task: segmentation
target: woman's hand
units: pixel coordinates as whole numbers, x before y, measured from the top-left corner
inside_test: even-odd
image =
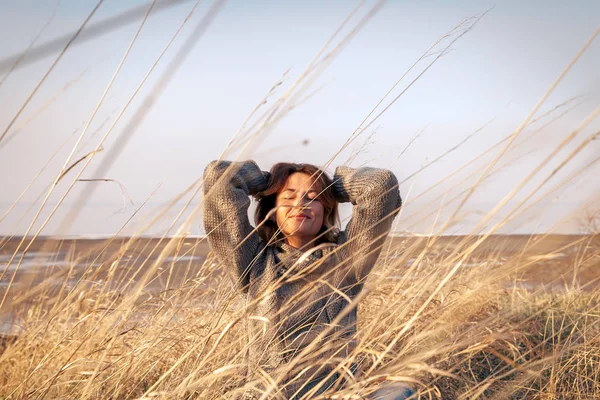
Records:
[[[260,184],[258,188],[257,186],[257,192],[253,194],[254,197],[258,199],[262,197],[263,197],[263,192],[270,186],[271,182],[271,176],[270,172],[266,171],[261,171],[263,176],[261,186]]]

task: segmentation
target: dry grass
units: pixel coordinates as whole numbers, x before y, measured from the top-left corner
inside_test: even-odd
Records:
[[[501,260],[500,254],[492,254],[476,268],[463,267],[434,295],[435,289],[454,268],[446,260],[450,252],[460,251],[459,242],[439,239],[437,246],[423,246],[419,239],[391,240],[370,280],[359,308],[358,350],[349,356],[362,371],[340,396],[364,394],[383,381],[398,380],[413,382],[422,398],[562,398],[587,399],[599,397],[600,349],[600,299],[597,291],[572,288],[555,292],[533,291],[506,287],[512,278],[525,272],[522,254],[536,250],[524,239],[520,251],[504,251],[503,263],[491,266],[490,260]],[[243,323],[245,311],[242,300],[232,290],[232,285],[212,257],[201,264],[171,262],[151,276],[143,289],[136,279],[130,280],[132,267],[107,253],[99,268],[90,268],[76,278],[76,286],[51,284],[51,278],[33,287],[33,298],[20,294],[14,302],[15,322],[19,329],[17,339],[5,341],[1,362],[0,391],[1,398],[139,398],[144,397],[217,399],[242,384],[243,349],[247,344]],[[157,243],[132,245],[133,239],[117,247],[122,255],[134,248],[142,261]],[[74,272],[61,272],[63,282],[73,282]],[[588,256],[598,256],[597,246],[587,246]],[[83,258],[83,252],[72,251],[74,260]],[[159,290],[170,275],[169,290]],[[407,264],[407,259],[422,257],[422,261]],[[598,268],[597,261],[583,267]],[[183,255],[176,248],[172,255]]]
[[[559,246],[540,247],[540,237],[521,237],[517,249],[493,239],[499,228],[568,183],[598,161],[598,157],[540,195],[541,188],[599,135],[590,135],[565,157],[563,153],[600,113],[597,108],[558,144],[541,163],[535,165],[473,230],[473,234],[450,241],[440,236],[392,240],[384,246],[381,259],[368,281],[360,301],[356,351],[335,363],[349,381],[343,391],[323,396],[359,398],[385,381],[412,382],[421,398],[446,399],[490,398],[581,399],[600,398],[600,298],[596,289],[600,247],[597,235],[578,236]],[[209,256],[203,263],[182,258],[206,246],[206,242],[185,240],[184,233],[202,208],[200,203],[182,224],[180,219],[189,209],[202,184],[198,179],[170,205],[190,194],[190,199],[165,232],[178,225],[176,237],[147,240],[136,237],[125,240],[117,239],[80,249],[66,242],[43,241],[38,236],[97,153],[159,61],[195,9],[197,2],[94,149],[74,163],[73,158],[112,84],[112,79],[72,150],[26,231],[31,240],[0,239],[1,248],[17,242],[1,275],[3,319],[11,318],[11,333],[3,336],[0,358],[0,398],[122,399],[127,398],[230,398],[243,383],[244,349],[249,345],[244,326],[248,311],[218,262]],[[276,84],[228,144],[225,152],[249,155],[283,117],[306,99],[303,95],[318,76],[381,7],[379,1],[353,26],[354,10],[290,87],[259,116],[259,110],[282,82]],[[487,165],[474,165],[475,172],[467,177],[467,189],[455,188],[439,196],[459,203],[448,220],[434,231],[441,232],[460,221],[465,204],[486,179],[498,171],[508,151],[537,133],[528,131],[541,107],[600,31],[591,37],[514,131],[487,151],[499,150]],[[466,19],[432,45],[386,93],[326,164],[325,168],[363,134],[455,44],[474,27],[481,16]],[[21,268],[26,251],[68,252],[67,263],[54,266],[50,261],[41,272]],[[152,95],[132,120],[134,131],[176,69],[171,66],[151,91]],[[71,182],[46,220],[41,221],[40,214],[59,183]],[[499,222],[491,223],[498,213],[520,191],[536,186]],[[520,289],[521,280],[559,284],[562,290]],[[193,37],[200,36],[218,9],[219,1],[200,22]],[[443,206],[429,206],[413,217],[439,212]],[[570,253],[558,269],[553,252]],[[271,377],[266,375],[256,386],[273,389]],[[184,59],[195,39],[183,46],[176,60]],[[359,373],[353,376],[346,368],[351,363],[359,364]],[[76,206],[64,225],[65,230],[79,210]],[[29,99],[1,136],[6,136]],[[137,32],[122,59],[123,63],[136,41]],[[536,182],[547,166],[555,169]],[[113,162],[116,155],[102,165],[102,172]],[[405,84],[410,72],[417,77]],[[453,172],[431,187],[453,176]]]

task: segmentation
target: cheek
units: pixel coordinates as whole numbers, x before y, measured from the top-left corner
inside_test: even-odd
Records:
[[[313,213],[315,221],[319,226],[319,230],[322,225],[323,225],[324,219],[324,209],[323,205],[319,202],[315,202],[314,205],[313,209]]]
[[[275,214],[276,220],[277,225],[281,227],[284,222],[286,219],[286,210],[283,208],[285,207],[278,207],[276,210]]]

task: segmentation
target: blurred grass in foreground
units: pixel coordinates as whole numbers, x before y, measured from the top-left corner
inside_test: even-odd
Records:
[[[585,399],[600,397],[600,303],[594,280],[600,261],[600,242],[598,236],[493,236],[469,256],[471,260],[450,276],[456,265],[447,259],[451,253],[465,254],[475,237],[448,238],[398,237],[388,241],[359,306],[358,350],[340,363],[359,362],[361,373],[352,379],[346,391],[335,395],[359,396],[383,381],[398,380],[414,383],[423,398],[562,398]],[[201,264],[188,255],[206,255],[206,243],[201,239],[172,238],[172,249],[156,240],[133,238],[107,244],[103,241],[54,242],[67,248],[72,262],[49,268],[50,276],[26,290],[24,285],[15,295],[12,307],[15,336],[4,336],[1,359],[0,396],[4,398],[219,398],[240,385],[246,343],[243,302],[212,255]],[[165,260],[142,286],[134,271],[159,252]],[[561,243],[562,272],[559,264],[554,265],[555,278],[543,273],[543,266],[557,257],[549,257]],[[95,266],[76,273],[74,266],[93,254],[101,256]],[[577,269],[585,282],[573,275]],[[536,270],[543,275],[534,279]]]

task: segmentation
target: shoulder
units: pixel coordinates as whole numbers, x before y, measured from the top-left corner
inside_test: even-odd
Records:
[[[337,247],[334,252],[336,253],[337,257],[341,260],[345,259],[348,255],[347,244],[348,240],[348,236],[346,231],[339,231],[337,235],[337,242],[336,240]]]
[[[337,230],[337,231],[335,234],[336,240],[336,244],[339,245],[346,243],[347,239],[347,234],[345,231],[341,230]]]

